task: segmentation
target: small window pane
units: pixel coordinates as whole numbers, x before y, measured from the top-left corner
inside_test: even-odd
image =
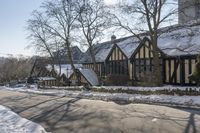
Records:
[[[146,60],[146,65],[150,65],[150,60]]]

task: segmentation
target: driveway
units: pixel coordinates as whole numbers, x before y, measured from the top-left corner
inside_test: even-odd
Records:
[[[180,109],[162,106],[151,105],[143,104],[120,104],[112,102],[107,102],[95,100],[90,100],[75,98],[61,97],[40,95],[15,92],[12,91],[0,90],[0,104],[8,107],[23,117],[40,124],[48,131],[55,133],[174,133],[195,133],[200,132],[200,111],[196,110],[188,109]]]

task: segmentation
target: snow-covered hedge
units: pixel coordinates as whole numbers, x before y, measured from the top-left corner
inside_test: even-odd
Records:
[[[147,95],[158,94],[175,95],[173,94],[180,95],[200,95],[200,87],[189,87],[171,86],[153,87],[133,87],[115,86],[103,86],[99,87],[95,86],[91,88],[92,91],[99,92],[117,93],[121,93],[134,94],[140,94]]]
[[[200,87],[195,87],[187,86],[183,87],[179,86],[171,86],[153,87],[136,87],[126,86],[128,87],[122,86],[96,86],[85,88],[84,86],[80,86],[62,87],[55,87],[48,86],[40,88],[43,89],[54,89],[67,90],[80,91],[86,89],[88,89],[94,92],[112,93],[119,93],[134,94],[151,95],[158,95],[162,94],[169,95],[200,95]]]

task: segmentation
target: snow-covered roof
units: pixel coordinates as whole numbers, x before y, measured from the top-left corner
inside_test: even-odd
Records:
[[[200,24],[198,25],[190,25],[180,26],[174,27],[169,30],[163,31],[165,32],[161,34],[158,39],[158,45],[161,50],[166,54],[170,56],[174,56],[189,55],[187,54],[192,55],[199,54],[200,52]]]
[[[94,86],[99,85],[98,78],[95,72],[91,69],[79,69],[80,72],[92,86]]]
[[[116,43],[121,49],[128,58],[130,58],[132,54],[133,54],[135,50],[139,45],[139,40],[135,37],[131,37],[133,36],[129,37],[124,40],[120,41],[121,42]]]
[[[158,47],[167,55],[171,56],[192,55],[199,54],[200,52],[200,24],[190,24],[186,25],[175,25],[160,29],[161,34],[158,39]],[[130,58],[138,46],[139,46],[140,42],[137,37],[131,36],[122,38],[113,41],[109,41],[102,43],[97,44],[93,46],[94,52],[95,54],[96,62],[104,62],[111,51],[114,44],[114,43],[118,45],[127,57]],[[90,63],[93,61],[92,60],[88,49],[87,52],[86,52],[81,60],[82,63]],[[142,39],[145,37],[150,37],[145,35],[148,33],[143,33],[139,35]]]
[[[64,75],[63,74],[68,78],[73,74],[73,70],[70,64],[62,64],[61,66],[61,70],[59,65],[54,65],[55,72],[58,74],[60,73],[60,75]],[[82,64],[74,64],[75,68],[82,68],[83,67]],[[47,70],[51,71],[52,70],[52,66],[50,65],[48,65],[46,66]]]
[[[115,41],[109,41],[97,44],[93,46],[94,51],[95,55],[96,62],[104,62],[106,60],[114,45],[115,44],[117,44],[122,50],[126,55],[128,58],[132,55],[134,51],[137,47],[139,44],[139,42],[137,38],[132,36],[128,36],[130,37],[126,37],[114,40]],[[89,49],[88,49],[81,60],[81,62],[86,63],[91,63],[92,61],[89,51]]]
[[[111,42],[98,43],[100,44],[93,45],[93,47],[95,55],[96,62],[104,62],[106,59],[112,48],[114,44],[110,41]],[[88,49],[81,60],[81,62],[88,63],[88,62],[92,62],[92,59],[90,54],[89,49]]]

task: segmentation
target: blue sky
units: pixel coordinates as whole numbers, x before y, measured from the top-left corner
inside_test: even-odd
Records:
[[[1,0],[0,7],[0,56],[4,56],[7,54],[20,55],[18,54],[29,55],[34,55],[35,51],[33,49],[29,49],[25,48],[29,45],[30,42],[26,39],[27,35],[27,31],[25,29],[26,25],[26,21],[30,18],[31,14],[32,11],[38,9],[44,0]],[[107,5],[112,4],[110,5],[115,4],[118,2],[130,1],[128,0],[104,0]]]
[[[32,55],[33,53],[33,51],[25,49],[25,48],[29,43],[27,39],[26,38],[26,34],[27,32],[25,30],[26,22],[30,17],[31,12],[35,9],[38,9],[41,4],[44,0],[1,0],[0,7],[0,56],[2,56],[4,55],[1,53],[10,54],[18,55],[16,54]]]
[[[39,8],[41,4],[41,3],[46,0],[1,0],[0,7],[0,56],[6,56],[6,54],[10,54],[17,55],[21,54],[26,55],[34,55],[34,51],[33,49],[29,49],[25,48],[29,45],[30,42],[26,39],[27,33],[25,29],[26,25],[26,21],[30,18],[30,15],[32,11]],[[113,4],[117,2],[119,0],[105,0],[106,4]]]

